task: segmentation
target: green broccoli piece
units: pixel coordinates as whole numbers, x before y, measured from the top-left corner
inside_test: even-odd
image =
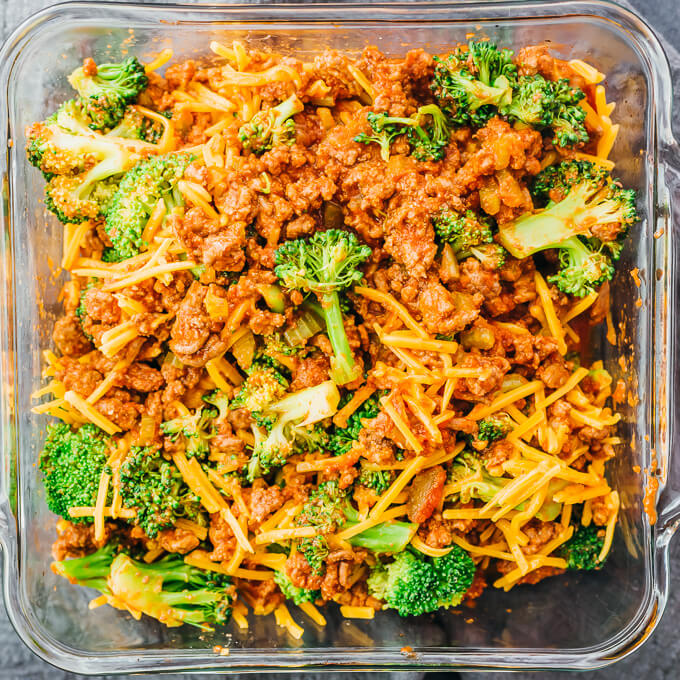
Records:
[[[552,130],[554,143],[562,147],[568,147],[587,142],[589,138],[584,122],[586,114],[584,109],[578,105],[585,95],[579,88],[572,88],[567,79],[552,81],[547,80],[540,75],[520,77],[514,90],[511,103],[500,111],[512,121],[518,121],[541,130]]]
[[[84,322],[88,315],[85,306],[84,300],[87,293],[95,284],[94,282],[90,282],[80,293],[80,302],[78,307],[76,308],[75,313],[81,326],[81,329],[86,338],[91,342],[93,342],[93,337],[84,330]]]
[[[294,121],[292,117],[304,110],[304,105],[294,93],[284,101],[274,107],[269,108],[256,113],[250,121],[239,128],[239,137],[244,149],[249,149],[254,153],[259,155],[279,144],[292,144],[295,140],[296,130]]]
[[[344,428],[335,427],[329,435],[329,440],[326,448],[335,455],[342,455],[348,452],[351,448],[354,442],[358,440],[360,433],[364,426],[363,421],[377,417],[380,411],[379,394],[375,393],[360,405],[358,409],[351,414],[347,420],[347,426]],[[340,401],[339,408],[342,408],[351,398],[351,393],[347,393]]]
[[[269,425],[266,437],[259,429],[254,428],[256,442],[247,469],[247,480],[250,482],[269,473],[273,468],[283,465],[289,456],[297,452],[310,451],[322,448],[325,443],[325,430],[309,426],[330,417],[337,411],[340,395],[333,381],[326,381],[320,384],[288,395],[282,399],[264,407],[258,414]]]
[[[170,214],[174,207],[183,205],[183,199],[176,185],[193,159],[191,155],[183,153],[173,153],[163,156],[154,156],[140,163],[124,176],[108,207],[105,228],[114,248],[116,259],[123,260],[137,255],[145,244],[142,240],[144,228],[159,199],[164,201],[166,208],[166,214]]]
[[[394,139],[404,134],[408,136],[412,154],[419,161],[441,160],[445,154],[445,149],[449,142],[450,134],[450,126],[445,114],[436,104],[430,104],[419,108],[415,115],[408,117],[391,117],[384,113],[368,112],[367,119],[373,134],[361,133],[353,138],[355,142],[367,144],[374,143],[378,144],[381,150],[381,156],[386,163],[389,159],[391,143]]]
[[[313,602],[320,598],[320,591],[301,588],[294,586],[286,574],[282,571],[275,571],[274,576],[274,580],[279,587],[285,598],[293,601],[294,604],[299,605],[305,602]]]
[[[106,594],[111,594],[107,581],[113,560],[118,552],[118,547],[116,543],[110,542],[91,554],[82,557],[53,562],[52,567],[54,572],[70,581],[84,587],[92,588]]]
[[[467,210],[462,216],[445,208],[438,213],[432,219],[436,239],[440,244],[449,243],[457,259],[461,260],[473,254],[473,248],[478,248],[493,243],[492,228],[489,219],[477,215],[471,210]]]
[[[339,488],[336,480],[321,483],[310,495],[296,519],[298,526],[315,526],[324,534],[334,532],[339,526],[346,530],[360,521],[358,513],[350,504],[347,491]],[[411,540],[417,528],[417,524],[395,521],[375,525],[348,539],[349,543],[355,547],[365,548],[377,553],[397,553],[403,551]]]
[[[39,461],[39,466],[44,475],[44,483],[47,505],[52,512],[75,523],[84,522],[91,522],[92,518],[70,518],[69,507],[95,506],[101,474],[106,465],[109,451],[109,437],[93,424],[88,423],[75,430],[65,423],[57,423],[47,427],[47,436]]]
[[[66,109],[73,109],[74,115],[70,116],[64,111],[55,115],[51,122],[36,123],[27,130],[27,153],[29,162],[38,168],[47,179],[45,205],[52,212],[64,223],[76,223],[101,217],[107,209],[117,189],[120,177],[139,160],[139,155],[121,139],[80,133],[77,129],[78,125],[75,121],[69,130],[62,127],[61,122],[67,118],[74,121],[76,109],[67,102]]]
[[[454,544],[450,552],[445,556],[432,558],[406,550],[396,555],[393,562],[386,565],[378,562],[367,579],[369,594],[383,601],[385,608],[396,610],[400,616],[415,616],[458,605],[471,585],[475,574],[475,565],[469,555],[461,548]]]
[[[99,130],[116,127],[124,116],[127,105],[135,101],[140,92],[146,88],[148,81],[144,67],[135,57],[131,57],[122,62],[101,64],[96,69],[96,74],[86,74],[83,66],[75,70],[69,75],[69,82],[78,93],[84,110],[91,120],[90,127],[95,130]]]
[[[193,414],[178,417],[161,423],[160,429],[164,434],[168,435],[172,441],[176,441],[180,435],[184,438],[185,450],[187,457],[205,458],[209,452],[209,441],[214,435],[212,421],[218,414],[216,410],[206,407],[202,407],[195,410]]]
[[[163,133],[163,127],[158,121],[152,120],[133,107],[127,107],[119,123],[104,135],[108,137],[111,136],[134,140],[139,140],[153,144],[157,144]]]
[[[500,242],[513,256],[522,259],[542,250],[555,248],[559,250],[560,266],[558,273],[547,279],[567,294],[583,297],[595,291],[599,285],[612,278],[614,270],[604,244],[596,240],[589,243],[594,225],[619,224],[618,236],[637,220],[634,191],[622,189],[607,172],[594,170],[590,164],[578,166],[568,161],[566,168],[555,167],[534,183],[541,197],[548,191],[561,191],[566,194],[560,201],[550,201],[542,211],[523,215],[499,229]],[[584,167],[584,173],[573,175],[578,167]]]
[[[394,471],[388,470],[372,470],[362,467],[361,473],[357,479],[357,482],[361,485],[374,490],[379,496],[386,491],[394,480],[395,475]]]
[[[260,412],[273,402],[281,398],[287,389],[288,382],[278,370],[256,360],[248,370],[248,377],[242,384],[230,404],[230,409],[237,409],[244,408],[252,412]]]
[[[209,394],[202,397],[203,401],[217,409],[216,414],[214,417],[215,422],[222,422],[227,418],[229,410],[229,400],[226,394],[224,394],[220,389],[216,389]]]
[[[316,233],[310,238],[284,242],[275,252],[275,273],[287,288],[313,292],[319,300],[327,331],[334,353],[331,363],[331,376],[338,386],[348,383],[359,377],[361,368],[355,362],[345,330],[339,299],[340,292],[362,280],[363,274],[358,266],[371,256],[371,248],[361,244],[353,233],[339,230],[330,230]]]
[[[314,573],[321,574],[324,572],[324,566],[326,558],[328,557],[329,551],[327,540],[321,534],[313,537],[301,539],[298,545],[298,551],[302,554]]]
[[[606,559],[601,562],[598,559],[604,543],[604,531],[595,526],[591,525],[589,526],[579,526],[576,530],[573,535],[559,550],[559,555],[567,561],[567,570],[598,570],[602,568]]]
[[[481,440],[485,440],[490,443],[505,438],[513,428],[512,422],[507,414],[500,412],[478,422],[478,431],[477,438]]]
[[[114,556],[115,549],[110,544],[86,557],[52,563],[55,572],[74,582],[90,587],[112,596],[112,604],[119,604],[141,612],[170,626],[189,624],[209,631],[213,624],[224,625],[229,621],[234,597],[234,589],[228,576],[203,570],[186,564],[180,555],[170,555],[150,564],[135,560],[122,551]]]
[[[194,495],[184,482],[180,473],[173,463],[163,458],[159,452],[140,447],[131,447],[130,452],[119,469],[120,494],[125,507],[138,509],[135,521],[150,538],[155,538],[159,531],[173,527],[178,518],[186,518],[205,526],[207,522],[199,498]]]
[[[512,60],[513,54],[511,50],[498,50],[495,44],[490,42],[469,42],[467,51],[460,49],[446,58],[435,57],[435,68],[434,77],[431,87],[440,106],[448,115],[453,124],[460,126],[470,125],[483,126],[496,112],[497,108],[509,105],[512,99],[512,86],[516,78],[516,68]]]
[[[480,261],[484,268],[491,271],[501,268],[505,263],[507,254],[504,248],[500,245],[496,243],[490,243],[470,248],[470,254]]]

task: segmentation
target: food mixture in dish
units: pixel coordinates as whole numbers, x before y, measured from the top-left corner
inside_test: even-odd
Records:
[[[601,569],[611,547],[620,501],[604,475],[620,441],[615,432],[625,385],[614,382],[599,360],[586,366],[582,357],[592,325],[611,324],[609,287],[628,229],[637,220],[634,193],[615,180],[608,156],[617,134],[599,71],[580,60],[556,60],[542,44],[512,51],[474,40],[438,57],[419,49],[391,59],[370,46],[354,58],[329,50],[310,61],[213,42],[211,59],[173,63],[170,49],[145,66],[133,57],[99,66],[90,58],[68,78],[75,92],[52,116],[27,128],[27,157],[46,177],[45,205],[64,225],[62,313],[56,322],[35,412],[53,416],[39,461],[46,502],[58,519],[53,571],[101,593],[89,606],[108,605],[172,625],[248,624],[248,615],[270,615],[295,638],[303,634],[302,624],[325,625],[322,605],[338,606],[345,617],[370,618],[382,608],[408,617],[475,602],[487,587],[508,589],[573,570]]]

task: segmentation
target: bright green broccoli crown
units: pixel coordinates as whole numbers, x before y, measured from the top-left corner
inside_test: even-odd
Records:
[[[488,502],[508,483],[507,479],[493,476],[488,473],[477,455],[469,451],[465,451],[456,457],[449,471],[449,482],[456,483],[459,489],[459,494],[461,502],[469,502],[472,498]]]
[[[472,210],[468,210],[462,215],[443,208],[432,220],[436,238],[441,243],[449,243],[458,259],[462,259],[472,254],[472,248],[479,247],[493,242],[492,229],[488,220],[475,214]]]
[[[567,79],[552,81],[547,80],[540,75],[519,77],[510,105],[501,108],[501,113],[508,116],[511,121],[518,121],[541,130],[552,130],[554,143],[562,147],[571,147],[588,141],[589,137],[584,124],[585,110],[578,104],[585,95],[579,88],[572,88]]]
[[[274,576],[274,580],[279,587],[285,598],[293,601],[294,604],[299,605],[305,602],[313,602],[320,597],[320,591],[307,589],[294,586],[284,571],[275,571]]]
[[[565,293],[578,296],[587,295],[613,276],[614,268],[604,251],[609,250],[618,258],[622,239],[631,224],[637,220],[634,191],[625,190],[604,171],[593,169],[592,164],[579,164],[569,161],[545,170],[534,182],[534,190],[540,200],[545,200],[546,194],[557,199],[550,201],[542,211],[523,215],[502,227],[499,232],[501,244],[515,257],[522,259],[543,250],[556,248],[560,250],[560,271],[549,279]],[[613,232],[613,238],[606,242],[592,239],[592,231],[599,226],[608,226],[607,232]],[[618,225],[618,230],[612,230],[610,225]],[[616,243],[610,250],[608,242]]]
[[[119,187],[112,199],[106,213],[106,223],[105,228],[119,259],[126,259],[137,255],[145,244],[142,239],[144,228],[159,199],[165,201],[166,213],[170,214],[174,207],[183,205],[183,199],[176,185],[193,159],[191,155],[183,153],[174,153],[163,156],[154,156],[140,163],[126,174],[122,179]]]
[[[278,105],[261,111],[255,114],[251,120],[240,127],[239,132],[239,138],[244,148],[249,149],[256,154],[261,154],[277,145],[284,144],[290,145],[295,141],[296,133],[295,123],[292,117],[304,110],[304,104],[293,94]]]
[[[478,422],[478,430],[477,439],[485,440],[490,443],[505,438],[513,428],[512,422],[507,414],[500,412]]]
[[[563,199],[573,186],[585,182],[591,182],[597,186],[606,182],[608,174],[605,169],[589,161],[579,160],[568,160],[548,166],[535,176],[531,184],[530,191],[536,207],[544,207],[552,202],[558,202]]]
[[[327,540],[321,534],[313,537],[301,539],[298,545],[298,551],[302,554],[312,570],[316,574],[323,574],[325,561],[329,554],[329,550]]]
[[[552,81],[548,81],[540,75],[520,76],[514,89],[511,103],[506,107],[502,109],[502,113],[509,117],[511,121],[519,121],[529,126],[541,128],[549,127],[553,121],[557,102],[554,94]]]
[[[78,93],[84,110],[91,120],[90,127],[96,130],[116,127],[124,116],[127,105],[133,102],[141,91],[146,88],[148,81],[143,65],[133,56],[122,62],[102,64],[96,67],[96,74],[86,73],[82,66],[69,75],[69,82]]]
[[[596,291],[604,282],[612,279],[615,271],[608,256],[599,250],[593,250],[591,246],[578,237],[574,237],[561,243],[559,252],[560,268],[557,274],[548,277],[548,281],[555,284],[562,292],[578,297],[584,297]]]
[[[408,118],[396,117],[391,117],[384,113],[368,113],[367,119],[373,134],[361,133],[354,138],[355,142],[368,144],[375,143],[380,147],[383,160],[388,161],[391,143],[400,135],[407,134],[413,156],[420,161],[441,160],[445,154],[445,149],[449,142],[450,134],[450,125],[444,112],[434,104],[419,107],[417,113]]]
[[[107,137],[116,137],[124,139],[138,140],[154,144],[158,143],[163,134],[163,127],[158,121],[148,118],[140,111],[133,107],[128,106],[125,110],[121,120],[109,131],[104,135]]]
[[[90,507],[95,505],[101,475],[106,464],[109,451],[109,437],[93,424],[85,424],[75,430],[65,423],[57,423],[47,427],[47,435],[43,450],[40,456],[39,465],[43,473],[47,505],[52,512],[75,523],[80,522],[90,522],[92,518],[70,518],[69,508],[85,506]]]
[[[602,568],[604,561],[600,562],[598,558],[604,543],[604,536],[598,535],[605,532],[595,526],[591,525],[587,527],[583,526],[578,527],[572,537],[559,550],[560,556],[567,561],[567,569],[572,570],[597,570]]]
[[[374,490],[379,496],[386,491],[394,480],[395,475],[394,471],[388,470],[373,470],[363,467],[357,481],[361,485]]]
[[[407,551],[395,555],[394,561],[386,565],[378,563],[372,570],[367,582],[369,594],[383,601],[385,608],[396,609],[400,616],[416,616],[459,604],[472,583],[475,571],[474,563],[468,554],[457,545],[453,545],[451,550],[446,556],[433,558]]]
[[[410,128],[413,124],[413,120],[409,118],[404,118],[390,117],[385,113],[368,112],[367,116],[367,120],[372,131],[371,135],[363,132],[354,137],[354,141],[358,143],[369,144],[374,143],[379,146],[382,159],[387,162],[389,160],[391,143],[398,137],[407,133]]]
[[[516,76],[516,68],[512,61],[512,52],[508,50],[500,50],[491,42],[470,42],[467,51],[460,50],[444,59],[435,56],[435,72],[431,87],[440,106],[449,116],[454,125],[460,126],[467,125],[483,126],[496,112],[496,108],[507,106],[512,100],[512,85]]]
[[[334,455],[342,455],[346,453],[351,449],[354,442],[358,440],[360,433],[364,426],[363,421],[377,417],[380,411],[379,394],[374,393],[355,410],[349,417],[345,428],[334,427],[329,436],[327,447]],[[339,406],[341,408],[351,399],[352,393],[347,393],[341,400]]]
[[[578,103],[586,96],[581,89],[571,87],[567,79],[562,79],[553,83],[553,90],[556,102],[556,106],[551,126],[554,133],[554,143],[562,148],[570,147],[589,142],[589,137],[585,125],[586,112]]]
[[[56,573],[74,583],[98,590],[103,593],[110,593],[107,582],[113,560],[118,551],[117,544],[110,542],[87,556],[53,562],[52,567]]]
[[[345,330],[338,294],[345,289],[361,281],[363,274],[359,267],[371,254],[371,248],[361,244],[352,232],[333,229],[323,232],[317,232],[310,238],[284,242],[275,252],[276,266],[274,272],[287,288],[301,290],[315,294],[321,304],[321,312],[325,321],[328,335],[335,354],[331,362],[331,375],[336,384],[343,385],[359,377],[360,368],[355,362]]]
[[[168,625],[190,624],[205,629],[210,629],[213,624],[224,625],[229,621],[234,597],[234,589],[228,576],[203,570],[185,563],[181,556],[174,554],[150,564],[134,560],[122,552],[113,560],[108,579],[109,588],[118,601]]]
[[[247,480],[251,482],[255,479],[269,474],[273,468],[282,466],[291,454],[315,451],[325,447],[326,441],[325,430],[314,425],[336,413],[340,397],[337,387],[331,380],[324,383],[289,394],[277,401],[267,405],[260,411],[255,412],[267,431],[265,436],[260,429],[254,427],[255,445],[246,472]]]
[[[219,389],[216,389],[209,394],[202,397],[203,401],[217,409],[217,414],[214,419],[217,421],[224,421],[228,415],[229,409],[229,400],[226,394]]]
[[[187,457],[197,457],[201,459],[205,458],[209,452],[209,441],[214,435],[212,420],[218,415],[216,410],[206,407],[202,407],[185,416],[180,416],[171,420],[161,423],[160,429],[165,434],[169,436],[172,441],[177,441],[180,435],[183,439]]]
[[[249,375],[241,385],[230,405],[230,409],[237,409],[244,408],[250,411],[262,411],[270,404],[283,396],[288,385],[288,381],[275,369],[269,366],[254,362],[248,371]]]
[[[181,475],[173,463],[163,458],[160,452],[133,446],[120,468],[120,494],[125,507],[137,509],[135,523],[141,527],[149,538],[155,538],[159,531],[173,527],[179,518],[190,519],[200,524],[206,524],[205,516],[201,509],[200,501],[185,484]]]

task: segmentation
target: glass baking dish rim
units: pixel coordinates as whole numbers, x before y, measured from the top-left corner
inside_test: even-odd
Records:
[[[98,673],[122,673],[152,671],[207,670],[225,671],[314,669],[399,670],[438,667],[486,669],[592,669],[608,665],[632,652],[650,636],[660,619],[668,597],[668,545],[680,518],[680,496],[666,487],[667,497],[658,505],[659,521],[647,535],[652,543],[650,568],[645,575],[653,584],[648,601],[642,604],[635,618],[617,634],[592,648],[544,650],[515,648],[508,650],[433,648],[406,655],[396,648],[372,649],[338,649],[338,658],[329,663],[329,649],[274,650],[275,663],[257,664],[256,656],[266,650],[233,648],[229,657],[219,657],[207,651],[174,650],[170,659],[166,650],[83,654],[42,633],[21,605],[18,590],[20,559],[17,520],[7,496],[10,467],[12,405],[7,388],[0,391],[1,439],[4,453],[0,470],[0,544],[4,556],[3,588],[10,621],[29,648],[51,664],[80,673],[91,674],[94,660]],[[341,23],[413,22],[413,8],[421,7],[452,15],[427,17],[430,23],[454,23],[473,18],[483,24],[494,19],[492,15],[511,8],[522,10],[516,21],[580,16],[608,21],[632,36],[641,57],[646,60],[654,104],[650,153],[654,154],[654,182],[658,197],[649,203],[654,213],[649,220],[666,226],[665,235],[655,244],[656,262],[664,266],[664,279],[655,282],[656,294],[672,273],[673,256],[668,206],[670,193],[663,179],[669,175],[680,176],[678,146],[670,131],[671,77],[665,53],[654,33],[640,18],[611,0],[501,0],[449,2],[438,0],[416,0],[412,2],[383,2],[370,6],[371,18],[351,17]],[[240,24],[276,18],[327,24],[327,12],[370,9],[361,3],[228,4],[194,5],[170,3],[150,6],[140,3],[74,1],[57,4],[30,16],[15,30],[0,50],[1,88],[7,95],[13,62],[34,33],[72,11],[89,9],[151,13],[164,9],[208,16],[218,11],[225,15],[247,12],[249,18],[237,17]],[[0,314],[1,368],[3,385],[8,386],[12,337],[7,334],[12,329],[6,304]],[[660,432],[658,453],[664,470],[670,469],[668,433]],[[655,336],[668,341],[672,325],[664,314],[664,324],[655,323]],[[4,191],[12,196],[8,183],[9,152],[0,158]],[[664,354],[655,362],[664,366],[664,375],[673,376],[674,356]],[[0,110],[0,123],[9,149],[7,107]],[[660,408],[673,415],[672,389],[664,389],[665,401]],[[228,18],[199,21],[218,25],[233,22]],[[6,301],[10,292],[4,276],[0,288]],[[673,310],[673,295],[664,299],[664,308]],[[9,215],[1,214],[4,231],[8,232]],[[488,13],[484,16],[469,17],[471,11]],[[135,658],[135,665],[120,663]],[[2,250],[5,255],[7,247],[3,240]]]

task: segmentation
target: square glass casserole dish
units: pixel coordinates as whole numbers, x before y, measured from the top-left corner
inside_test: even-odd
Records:
[[[3,195],[1,256],[5,266],[0,282],[1,393],[0,542],[2,546],[5,601],[15,629],[32,650],[56,666],[87,674],[190,670],[391,669],[459,667],[492,669],[545,668],[587,669],[606,665],[630,653],[652,633],[668,597],[668,544],[680,518],[680,483],[674,484],[670,453],[675,447],[675,389],[679,379],[675,368],[677,248],[674,229],[680,228],[680,155],[670,132],[671,82],[667,62],[657,39],[639,18],[608,1],[524,2],[457,3],[417,2],[365,6],[350,4],[163,6],[77,2],[59,5],[34,16],[17,29],[0,53],[0,126],[6,145],[0,161]],[[88,594],[51,573],[49,565],[55,523],[46,508],[35,466],[46,422],[30,413],[30,393],[40,385],[41,351],[49,347],[62,279],[51,272],[61,253],[61,225],[44,217],[41,177],[25,162],[24,125],[55,109],[55,103],[71,96],[65,76],[88,55],[97,61],[116,60],[124,49],[143,58],[171,46],[177,60],[206,53],[210,40],[239,41],[307,56],[327,47],[356,52],[369,43],[394,56],[419,45],[434,53],[449,49],[472,32],[513,47],[549,40],[557,56],[584,58],[606,73],[608,99],[618,102],[614,117],[622,126],[612,155],[623,183],[637,190],[642,221],[635,226],[612,289],[616,345],[605,341],[603,328],[594,330],[589,356],[603,358],[615,379],[625,379],[629,392],[620,433],[626,444],[608,468],[612,486],[621,492],[622,512],[611,558],[603,572],[559,577],[506,593],[490,589],[472,612],[445,612],[407,621],[388,611],[372,621],[347,621],[331,609],[327,628],[305,621],[305,636],[296,643],[274,624],[273,617],[253,617],[248,632],[232,626],[208,635],[192,628],[166,629],[150,620],[137,622],[109,607],[87,611]],[[628,272],[637,266],[642,284],[637,288]],[[230,646],[229,656],[215,654],[214,645]]]

